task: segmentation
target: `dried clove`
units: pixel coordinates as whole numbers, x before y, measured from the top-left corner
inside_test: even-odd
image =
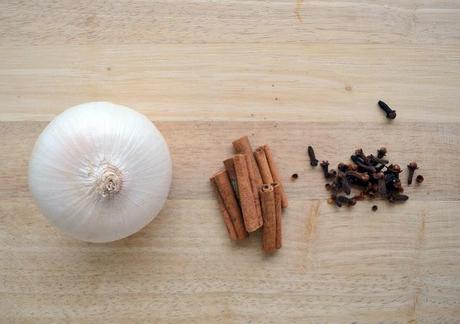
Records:
[[[386,168],[390,172],[395,173],[393,174],[398,174],[402,172],[402,171],[399,165],[397,164],[392,164]]]
[[[379,106],[386,114],[387,119],[395,119],[396,117],[396,111],[392,109],[384,102],[380,100],[378,103]]]
[[[330,176],[328,168],[329,168],[329,162],[327,161],[322,161],[320,164],[321,167],[325,178],[328,179]]]
[[[348,165],[347,165],[343,163],[339,163],[337,167],[338,170],[342,172],[346,172],[348,169]]]
[[[357,165],[353,163],[349,163],[347,166],[348,170],[351,171],[357,171],[358,167]]]
[[[368,156],[368,160],[371,161],[369,162],[375,166],[379,165],[386,165],[390,162],[389,161],[383,158],[376,157],[371,154],[371,155]]]
[[[386,157],[387,152],[386,148],[382,147],[377,152],[377,156],[371,155],[365,155],[362,149],[358,149],[349,157],[354,163],[339,163],[337,168],[338,172],[328,169],[329,163],[322,160],[321,165],[324,175],[328,182],[324,187],[331,192],[330,202],[340,207],[345,205],[351,206],[366,198],[372,199],[378,196],[393,203],[407,201],[409,197],[403,194],[404,190],[400,179],[401,167],[397,164],[391,164]],[[351,186],[359,190],[359,194],[355,194],[351,199],[346,196],[351,194]],[[423,176],[415,178],[418,183],[423,181]],[[346,195],[338,195],[343,192]]]
[[[337,178],[339,181],[344,192],[348,195],[351,193],[351,188],[348,182],[347,178],[343,172],[339,172],[337,176]]]
[[[332,169],[330,171],[329,169],[328,178],[332,178],[336,177],[337,173],[336,170]]]
[[[362,149],[361,148],[356,150],[355,151],[355,156],[356,156],[362,159],[362,163],[368,164],[366,163],[368,163],[368,159],[367,157],[364,153]]]
[[[387,190],[388,191],[396,191],[397,184],[399,181],[399,179],[398,174],[394,174],[396,173],[386,171],[386,173],[384,173],[384,178]]]
[[[402,194],[393,194],[389,196],[388,201],[392,203],[403,202],[407,201],[410,198],[406,195]]]
[[[364,171],[368,172],[373,173],[377,171],[375,167],[370,165],[365,164],[360,162],[356,162],[355,160],[356,165],[357,164],[359,172],[360,171]]]
[[[352,206],[356,204],[356,200],[353,198],[349,198],[345,196],[337,196],[335,199],[336,204],[338,207],[342,207],[342,205]]]
[[[310,158],[310,165],[314,167],[316,167],[317,166],[319,161],[316,159],[314,150],[312,146],[308,146],[308,150],[307,150],[309,158]]]
[[[384,147],[380,147],[382,148],[378,149],[377,154],[377,158],[381,159],[386,156],[387,152],[387,149]]]
[[[298,175],[299,174],[295,173],[291,175],[291,180],[297,180],[298,179]]]
[[[346,171],[345,175],[350,178],[357,180],[361,182],[368,182],[369,180],[369,175],[366,173],[361,173],[357,171]]]
[[[416,178],[416,182],[419,184],[423,183],[424,179],[425,178],[421,175],[418,175]]]
[[[408,172],[408,185],[411,185],[413,180],[413,177],[415,170],[419,169],[416,162],[412,162],[407,165],[409,171]]]
[[[384,174],[380,172],[379,174],[378,185],[378,190],[379,194],[383,197],[385,197],[387,193],[387,188],[384,176]]]
[[[355,164],[359,163],[364,164],[365,162],[363,158],[357,155],[351,155],[350,158]]]
[[[378,210],[378,206],[377,205],[373,205],[372,207],[372,211],[376,212]]]

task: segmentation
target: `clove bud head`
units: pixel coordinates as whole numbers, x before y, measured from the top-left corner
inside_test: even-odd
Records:
[[[416,170],[418,169],[418,166],[416,162],[410,162],[407,166],[409,169]]]

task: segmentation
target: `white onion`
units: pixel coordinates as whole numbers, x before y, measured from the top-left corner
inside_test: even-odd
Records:
[[[29,166],[29,186],[42,214],[54,225],[66,233],[78,239],[93,242],[107,242],[123,238],[136,232],[146,225],[159,213],[167,198],[171,182],[172,170],[170,154],[166,142],[156,127],[143,115],[129,108],[106,102],[92,102],[73,107],[65,111],[54,119],[41,134],[35,145]]]

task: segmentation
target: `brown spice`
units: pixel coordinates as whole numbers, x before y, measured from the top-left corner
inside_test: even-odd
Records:
[[[251,160],[249,156],[245,155],[247,166],[249,179],[251,186],[254,202],[258,218],[262,221],[262,214],[259,195],[258,188],[260,187],[257,182],[255,178],[255,175]]]
[[[224,169],[211,176],[210,180],[215,190],[218,200],[219,208],[221,212],[230,237],[233,240],[240,240],[247,237],[247,232],[245,228],[241,211],[237,201],[227,173]]]
[[[281,181],[281,177],[277,166],[273,155],[272,151],[268,145],[264,145],[263,148],[265,152],[273,180],[273,182],[275,182],[279,184],[282,197],[282,207],[287,209],[288,205],[288,201],[287,196],[284,190],[284,187]]]
[[[418,168],[418,166],[416,162],[412,162],[407,165],[408,169],[408,185],[411,185],[412,183],[414,173]]]
[[[316,158],[314,150],[312,146],[308,146],[307,150],[307,154],[308,154],[310,160],[310,164],[312,167],[316,167],[317,166],[319,161]]]
[[[259,170],[257,167],[257,164],[255,160],[250,142],[247,136],[244,136],[232,142],[232,144],[234,148],[235,153],[240,154],[244,154],[249,156],[251,160],[252,167],[254,168],[254,172],[256,181],[258,187],[263,184],[262,179]]]
[[[238,153],[231,158],[223,161],[225,169],[218,172],[210,179],[216,193],[218,204],[231,239],[235,240],[242,239],[248,236],[248,232],[253,232],[263,226],[263,249],[269,253],[282,247],[282,208],[288,207],[287,198],[280,180],[280,175],[271,150],[268,145],[261,146],[253,153],[248,138],[245,136],[233,142],[234,150]],[[292,178],[298,178],[297,173]]]
[[[274,191],[273,186],[269,184],[264,184],[260,190],[260,195],[261,199],[264,222],[262,237],[263,244],[262,245],[264,252],[272,252],[276,250],[276,207]]]
[[[273,183],[272,185],[274,189],[275,200],[276,222],[276,249],[280,249],[282,245],[282,195],[281,188],[279,184],[280,183]]]
[[[241,154],[236,154],[233,158],[237,179],[240,202],[242,212],[245,226],[248,232],[252,232],[256,230],[261,227],[263,222],[261,215],[258,214],[254,198],[253,187],[251,183],[248,168],[248,159],[245,155]]]
[[[235,240],[237,240],[237,236],[236,231],[233,224],[231,220],[231,216],[230,215],[225,207],[222,196],[221,196],[213,178],[210,178],[211,182],[215,190],[219,208],[223,217],[224,222],[226,226],[230,239]]]
[[[273,181],[273,179],[269,164],[265,152],[264,147],[258,147],[254,153],[254,156],[258,166],[261,176],[263,183],[267,184],[271,184]]]
[[[366,197],[372,199],[379,195],[387,200],[391,202],[403,202],[409,199],[408,195],[403,195],[404,190],[400,179],[401,167],[397,164],[390,164],[388,160],[383,158],[387,153],[386,148],[380,148],[377,153],[377,157],[371,154],[366,156],[362,149],[357,149],[350,158],[355,163],[351,164],[339,163],[337,167],[338,171],[337,175],[325,178],[332,181],[326,184],[325,188],[331,192],[331,199],[337,206],[352,205],[357,201],[362,200]],[[351,192],[350,185],[360,190],[360,194],[354,196],[354,201],[350,203],[343,197],[338,195],[343,191],[347,196]],[[415,170],[417,166],[414,162],[407,166],[411,170]],[[423,176],[420,180],[423,181]],[[326,174],[325,170],[322,171]]]
[[[416,182],[419,184],[420,184],[424,181],[424,177],[422,175],[418,175],[416,178]]]
[[[239,201],[238,187],[237,182],[237,178],[233,160],[233,158],[230,158],[223,161],[223,163],[228,175],[234,191],[237,198]]]

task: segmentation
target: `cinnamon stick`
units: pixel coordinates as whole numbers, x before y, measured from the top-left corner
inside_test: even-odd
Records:
[[[233,158],[230,158],[223,161],[223,162],[231,183],[236,196],[237,200],[239,200],[239,196],[237,182],[237,178],[233,160]]]
[[[243,216],[245,227],[248,232],[252,232],[256,230],[261,227],[263,223],[261,215],[258,214],[256,206],[254,199],[253,187],[250,180],[249,175],[247,159],[245,155],[241,154],[236,154],[233,158],[234,165],[236,173],[241,208]]]
[[[282,199],[282,205],[283,209],[288,207],[288,201],[286,193],[285,195],[284,187],[282,184],[280,175],[276,164],[274,160],[273,154],[271,150],[268,145],[264,145],[263,147],[268,162],[272,177],[274,182],[279,183]]]
[[[216,193],[217,201],[218,201],[219,209],[220,210],[230,238],[232,240],[237,240],[237,236],[236,231],[233,224],[231,220],[231,218],[224,204],[222,197],[219,192],[219,190],[213,178],[210,179]]]
[[[248,234],[245,228],[241,211],[237,201],[227,173],[224,169],[211,176],[210,180],[216,192],[219,206],[226,226],[230,237],[233,240],[240,240],[246,238]]]
[[[248,172],[248,174],[251,186],[251,191],[252,189],[254,203],[256,208],[257,216],[260,220],[261,223],[263,223],[262,214],[259,195],[259,189],[258,191],[259,186],[255,178],[254,169],[250,166],[252,166],[252,163],[248,155],[243,155],[245,156]]]
[[[273,183],[273,178],[271,173],[270,168],[266,155],[264,148],[265,147],[258,147],[254,153],[254,156],[256,161],[264,184],[269,184]]]
[[[274,187],[275,205],[275,209],[276,231],[276,249],[280,249],[282,245],[282,197],[281,188],[279,183],[272,183],[273,189]]]
[[[264,225],[263,223],[262,244],[263,250],[266,252],[272,252],[276,250],[276,211],[275,196],[273,186],[270,184],[264,184],[260,189],[260,193]]]
[[[244,136],[232,142],[232,144],[234,148],[235,153],[248,155],[251,160],[252,167],[254,168],[254,172],[256,181],[257,189],[263,183],[262,180],[257,164],[253,155],[253,151],[251,145],[247,136]]]

